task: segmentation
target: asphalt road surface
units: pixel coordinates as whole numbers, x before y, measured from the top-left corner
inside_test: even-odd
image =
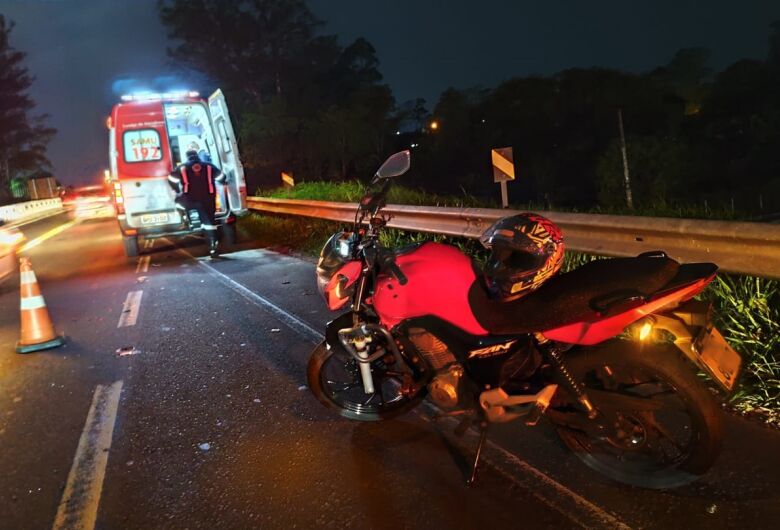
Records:
[[[115,221],[80,222],[59,230],[69,219],[58,216],[24,227],[28,239],[41,238],[28,252],[56,327],[69,338],[63,348],[26,355],[13,353],[19,330],[18,276],[0,287],[0,529],[88,528],[115,529],[198,528],[696,528],[775,527],[780,517],[780,433],[730,417],[724,451],[716,467],[699,483],[671,491],[649,491],[615,484],[588,470],[564,450],[549,426],[500,425],[493,428],[478,485],[470,489],[463,484],[476,442],[474,432],[457,438],[449,421],[435,420],[426,407],[391,422],[354,424],[325,410],[305,388],[305,362],[330,315],[316,292],[312,262],[258,248],[260,241],[215,262],[202,257],[207,249],[200,241],[157,242],[137,259],[126,260]]]

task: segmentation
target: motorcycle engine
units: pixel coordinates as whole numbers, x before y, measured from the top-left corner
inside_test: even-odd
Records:
[[[433,401],[441,408],[447,410],[452,410],[463,406],[463,369],[447,346],[437,337],[426,330],[421,328],[411,328],[408,334],[409,338],[419,352],[425,359],[428,365],[434,370],[435,374],[428,386],[429,393]]]
[[[457,408],[460,402],[461,395],[460,390],[461,382],[463,374],[463,368],[456,364],[437,374],[429,384],[428,387],[431,398],[437,405],[446,410],[451,410]]]

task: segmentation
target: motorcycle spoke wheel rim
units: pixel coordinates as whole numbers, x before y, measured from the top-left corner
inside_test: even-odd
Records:
[[[655,400],[664,404],[661,409],[654,411],[633,411],[627,410],[605,413],[614,427],[606,436],[596,437],[591,434],[576,430],[570,431],[573,438],[586,454],[600,466],[617,469],[633,474],[656,473],[677,467],[688,458],[698,436],[694,414],[672,384],[658,375],[635,367],[619,366],[609,366],[609,378],[605,378],[602,370],[593,370],[585,376],[585,388],[615,391]]]
[[[371,394],[365,394],[357,362],[351,357],[334,354],[326,360],[320,373],[321,383],[330,400],[340,407],[358,414],[376,414],[390,411],[405,404],[408,399],[401,393],[401,381],[396,372],[390,367],[386,366],[382,360],[374,361],[371,365],[375,392]]]

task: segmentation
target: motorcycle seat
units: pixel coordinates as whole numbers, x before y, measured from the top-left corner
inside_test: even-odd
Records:
[[[692,275],[687,267],[663,255],[595,260],[567,273],[556,275],[535,291],[518,299],[506,301],[491,298],[482,281],[476,281],[469,291],[469,301],[475,317],[481,326],[492,334],[519,334],[547,330],[577,322],[593,320],[617,307],[623,307],[634,300],[644,298],[661,290],[673,283],[682,267],[687,275]]]

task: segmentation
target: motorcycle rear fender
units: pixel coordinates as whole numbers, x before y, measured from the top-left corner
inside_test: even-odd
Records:
[[[731,393],[735,390],[743,365],[742,355],[732,349],[711,322],[712,307],[710,302],[691,300],[669,311],[652,315],[639,322],[648,322],[656,329],[664,330],[674,336],[674,344],[691,362],[717,382],[724,391]]]

